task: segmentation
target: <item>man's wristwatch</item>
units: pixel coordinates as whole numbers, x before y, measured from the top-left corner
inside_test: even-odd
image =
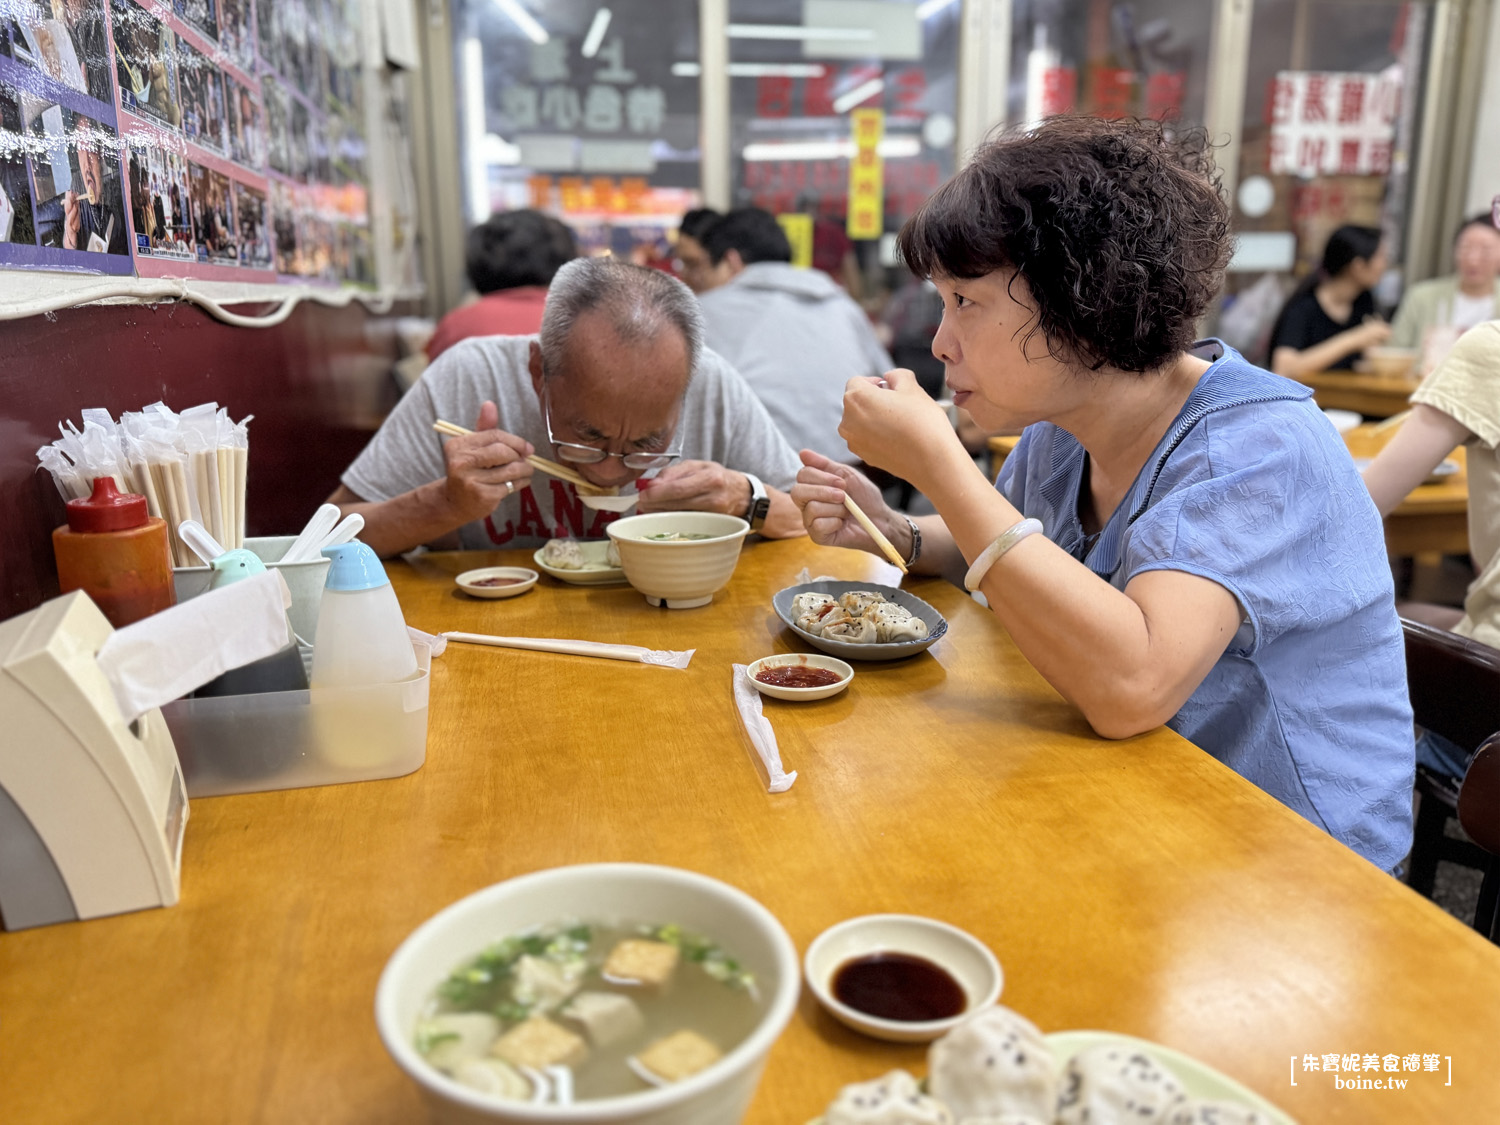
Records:
[[[749,522],[751,532],[760,532],[767,517],[770,505],[770,498],[762,481],[752,474],[743,472],[751,487],[750,503],[743,517]]]

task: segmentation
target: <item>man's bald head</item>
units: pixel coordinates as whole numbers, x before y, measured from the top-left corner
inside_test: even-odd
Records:
[[[589,323],[591,337],[607,326],[608,334],[624,349],[660,354],[663,346],[675,351],[674,343],[686,353],[688,377],[696,367],[702,348],[704,322],[696,298],[684,284],[662,271],[639,267],[613,257],[578,258],[561,266],[550,285],[540,332],[540,342],[544,371],[549,379],[566,371],[570,341],[581,320]]]

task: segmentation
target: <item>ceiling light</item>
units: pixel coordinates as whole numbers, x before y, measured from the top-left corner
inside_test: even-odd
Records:
[[[823,142],[759,142],[746,145],[740,154],[745,161],[804,161],[851,158],[856,150],[852,140]],[[903,135],[884,138],[879,144],[877,151],[882,158],[892,159],[914,157],[921,153],[921,141],[917,136]]]
[[[823,64],[795,63],[729,63],[728,74],[732,77],[752,77],[777,76],[811,78],[821,78],[827,70]],[[671,73],[677,77],[698,77],[701,73],[700,63],[692,61],[681,61],[672,64]]]
[[[833,100],[832,107],[835,114],[843,114],[883,90],[885,85],[883,78],[874,78],[859,85]]]
[[[546,30],[521,4],[518,0],[495,0],[496,6],[510,18],[531,41],[539,45],[548,42],[550,36]]]
[[[875,30],[868,28],[844,28],[810,27],[797,25],[745,24],[727,24],[728,38],[779,40],[874,40]]]
[[[581,47],[581,52],[584,58],[593,58],[598,52],[610,23],[612,14],[609,8],[602,7],[597,10]]]
[[[919,21],[927,19],[953,4],[957,0],[923,0],[916,9],[916,16]]]

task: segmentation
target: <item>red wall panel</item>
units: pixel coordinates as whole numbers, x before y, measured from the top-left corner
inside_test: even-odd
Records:
[[[29,609],[58,593],[49,533],[64,520],[64,507],[50,476],[36,463],[35,450],[58,436],[56,424],[88,407],[103,407],[116,417],[160,399],[177,411],[211,399],[228,408],[234,419],[252,413],[247,491],[247,535],[294,533],[337,484],[339,474],[363,446],[396,396],[389,370],[399,354],[392,319],[373,317],[357,303],[341,310],[304,302],[285,323],[270,329],[229,327],[189,304],[169,303],[154,306],[124,305],[69,309],[55,315],[0,323],[0,620]]]

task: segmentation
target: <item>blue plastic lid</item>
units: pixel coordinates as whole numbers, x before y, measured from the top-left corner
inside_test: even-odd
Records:
[[[325,590],[340,591],[356,591],[376,588],[389,584],[389,579],[376,553],[366,545],[356,540],[348,543],[324,548],[321,553],[332,560],[325,583]]]
[[[213,572],[211,580],[211,588],[218,589],[233,583],[265,572],[266,568],[261,559],[247,549],[241,548],[227,551],[213,559],[209,564]]]

